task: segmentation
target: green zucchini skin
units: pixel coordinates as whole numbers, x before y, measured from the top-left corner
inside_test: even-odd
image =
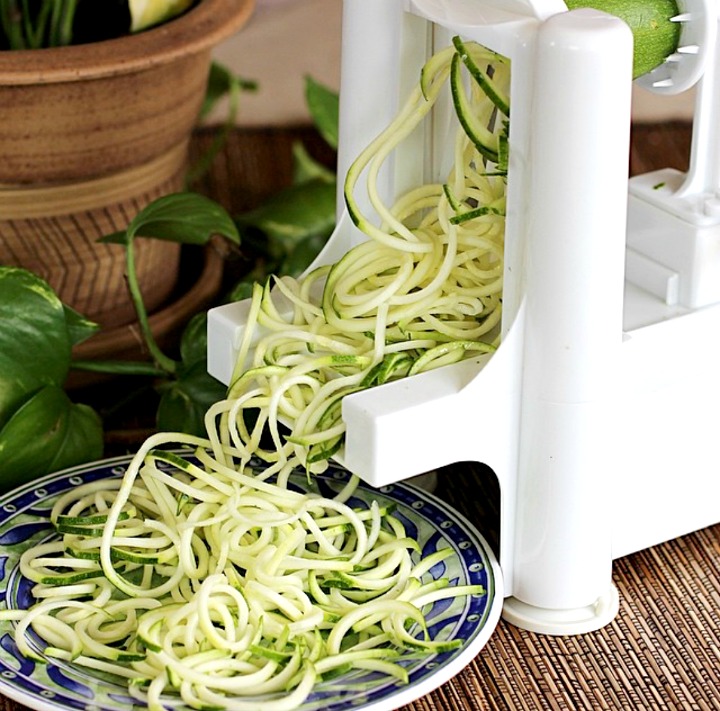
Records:
[[[628,24],[633,34],[634,42],[633,79],[643,76],[661,64],[677,50],[680,39],[680,23],[670,20],[681,13],[675,0],[565,0],[568,9],[593,8],[618,17]]]

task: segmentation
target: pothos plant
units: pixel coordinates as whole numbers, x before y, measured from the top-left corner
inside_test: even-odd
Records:
[[[187,245],[204,245],[217,234],[241,247],[251,268],[220,301],[247,297],[254,281],[263,280],[270,274],[299,274],[319,251],[335,225],[336,174],[313,160],[300,143],[294,145],[295,175],[293,184],[251,211],[232,217],[217,202],[191,191],[160,197],[137,214],[124,231],[102,239],[125,246],[127,281],[149,357],[142,361],[74,361],[72,347],[94,334],[99,327],[63,303],[49,285],[38,276],[20,268],[0,266],[0,490],[5,490],[52,471],[100,458],[104,450],[104,425],[101,413],[84,403],[75,403],[63,386],[71,369],[82,369],[111,374],[117,377],[147,378],[159,395],[156,417],[156,429],[203,434],[203,416],[208,407],[223,396],[226,388],[206,372],[206,312],[197,313],[186,325],[175,352],[166,354],[155,341],[137,282],[134,243],[138,236],[175,241]],[[337,147],[337,95],[313,80],[306,79],[306,99],[317,128],[331,147]]]

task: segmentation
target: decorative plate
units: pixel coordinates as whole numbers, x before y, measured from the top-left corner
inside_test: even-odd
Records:
[[[426,616],[434,638],[447,640],[461,638],[463,644],[452,651],[406,660],[410,683],[406,685],[386,676],[364,671],[357,671],[320,683],[300,709],[304,711],[371,711],[390,711],[424,696],[460,672],[482,649],[499,620],[503,599],[502,580],[498,563],[485,540],[466,519],[435,496],[407,484],[398,483],[377,490],[361,485],[355,494],[359,500],[396,504],[395,516],[402,520],[409,535],[417,539],[425,555],[442,546],[452,546],[458,555],[437,566],[430,574],[450,577],[456,585],[481,584],[488,594],[437,602]],[[32,604],[31,585],[19,572],[18,563],[22,553],[37,542],[55,537],[47,516],[58,496],[81,484],[103,478],[121,476],[131,457],[120,457],[62,471],[45,477],[0,497],[0,607],[24,609]],[[56,711],[60,709],[79,709],[83,711],[124,711],[138,707],[138,702],[129,696],[122,681],[100,672],[52,659],[42,664],[23,657],[14,646],[11,622],[0,622],[0,693],[37,711]],[[349,475],[344,469],[332,468],[317,478],[322,494],[331,495]],[[301,485],[305,475],[297,477],[294,483]],[[176,709],[181,708],[174,699],[169,705]]]

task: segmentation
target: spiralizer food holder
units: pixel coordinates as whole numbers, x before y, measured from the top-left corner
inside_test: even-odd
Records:
[[[512,68],[502,339],[498,351],[348,396],[342,401],[347,440],[338,460],[373,486],[387,485],[454,462],[479,461],[493,468],[501,488],[500,556],[506,596],[503,615],[514,624],[542,633],[573,634],[600,628],[615,616],[619,600],[611,579],[612,559],[720,521],[720,472],[714,446],[720,423],[720,226],[718,110],[715,3],[687,0],[680,15],[682,51],[639,81],[654,92],[681,92],[699,81],[690,174],[668,171],[635,178],[628,183],[632,50],[632,33],[622,21],[592,9],[568,11],[561,0],[344,0],[339,165],[341,179],[358,153],[389,123],[428,57],[458,35],[509,57]],[[437,106],[427,128],[401,146],[382,178],[387,201],[424,181],[443,181],[451,158],[453,111],[449,99]],[[220,381],[229,382],[248,305],[245,301],[209,312],[209,369]],[[364,237],[351,223],[339,194],[338,227],[315,265],[333,262]]]

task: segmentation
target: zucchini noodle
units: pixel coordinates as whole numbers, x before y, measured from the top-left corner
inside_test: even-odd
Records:
[[[130,694],[155,711],[183,703],[193,708],[282,711],[300,707],[318,682],[353,669],[375,671],[406,682],[409,674],[400,659],[409,649],[418,654],[442,653],[461,645],[463,640],[432,640],[423,611],[439,600],[487,593],[482,587],[433,578],[428,572],[454,552],[448,547],[424,557],[391,508],[375,502],[359,509],[349,505],[359,482],[352,475],[332,497],[322,496],[309,475],[302,491],[292,481],[294,471],[321,472],[343,443],[342,398],[351,393],[495,349],[501,312],[505,179],[501,157],[506,134],[508,63],[480,46],[458,41],[426,63],[419,86],[393,124],[368,147],[347,174],[346,193],[349,215],[370,238],[347,253],[338,263],[315,270],[299,280],[284,278],[254,286],[249,322],[239,347],[238,365],[225,399],[209,408],[206,418],[207,437],[161,433],[149,437],[121,477],[84,484],[58,498],[50,514],[56,535],[24,552],[19,564],[37,602],[27,610],[0,610],[0,619],[14,622],[16,646],[23,655],[41,661],[32,644],[31,630],[45,641],[44,655],[126,679]],[[454,166],[445,183],[421,186],[386,207],[376,189],[377,172],[396,146],[423,121],[449,81],[458,113],[471,111],[490,125],[474,132],[475,121],[462,116],[454,150]],[[379,219],[378,226],[359,211],[354,194],[366,169],[368,196]],[[469,87],[459,85],[460,64],[466,67]],[[176,455],[168,446],[185,446],[188,456]]]
[[[273,465],[274,471],[301,466],[309,472],[321,472],[345,440],[340,401],[348,394],[495,350],[497,345],[502,306],[509,70],[509,61],[483,47],[454,38],[453,44],[430,59],[423,69],[420,83],[390,126],[363,151],[348,171],[344,189],[349,216],[368,239],[350,250],[336,263],[320,267],[298,279],[282,277],[254,287],[250,311],[228,397],[209,410],[208,419],[219,418],[220,443],[237,449],[241,462],[254,455]],[[453,148],[453,165],[445,183],[423,185],[400,197],[392,206],[385,205],[377,189],[378,174],[393,150],[421,125],[448,85],[460,122]],[[362,176],[374,217],[362,214],[356,198]]]

